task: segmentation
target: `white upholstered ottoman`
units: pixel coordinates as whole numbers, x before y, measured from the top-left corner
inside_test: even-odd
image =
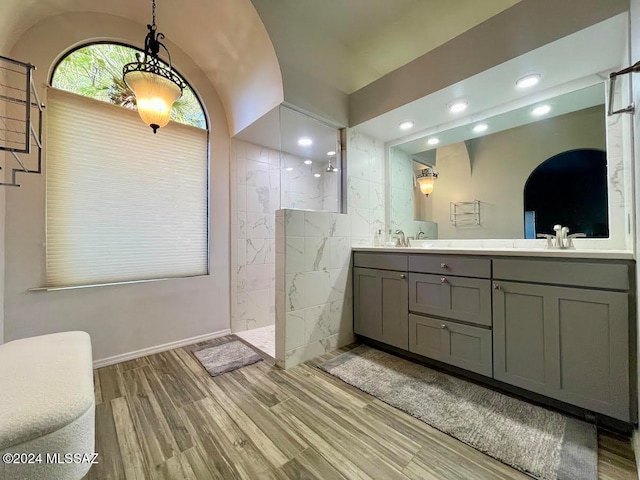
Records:
[[[12,341],[0,346],[0,480],[81,479],[91,467],[89,460],[93,458],[95,431],[95,401],[93,381],[91,344],[89,335],[84,332],[66,332]],[[73,458],[65,454],[79,454]]]

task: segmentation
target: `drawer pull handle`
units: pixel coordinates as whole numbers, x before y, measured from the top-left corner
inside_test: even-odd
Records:
[[[401,274],[400,277],[402,279],[406,279],[406,275],[405,274]]]
[[[445,263],[441,263],[440,266],[443,269],[447,269],[448,267],[449,266]]]
[[[441,329],[446,329],[448,328],[446,324],[441,324]]]
[[[441,283],[447,283],[448,281],[446,277],[441,277]]]
[[[495,289],[493,290],[502,290],[502,287],[498,284],[494,284],[493,288]]]

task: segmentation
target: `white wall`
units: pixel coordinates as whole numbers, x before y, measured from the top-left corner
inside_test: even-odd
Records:
[[[21,188],[6,192],[6,245],[5,340],[69,330],[85,330],[92,336],[94,359],[102,359],[168,343],[228,330],[230,325],[229,295],[229,136],[223,106],[216,92],[204,74],[193,62],[189,56],[174,45],[169,44],[174,64],[202,98],[210,120],[210,160],[211,166],[210,189],[210,274],[206,276],[135,284],[46,292],[28,292],[32,288],[46,285],[45,256],[45,198],[46,162],[43,175],[25,176]],[[45,85],[55,60],[68,48],[93,39],[107,39],[137,44],[145,26],[109,15],[82,13],[51,17],[39,23],[17,40],[11,55],[34,63],[38,67],[35,80],[46,103]]]
[[[342,214],[288,210],[279,210],[276,215],[276,358],[279,365],[287,368],[338,348],[353,341],[352,296],[350,260],[352,246],[370,244],[376,231],[385,228],[384,165],[383,143],[350,129],[347,142],[347,214]]]
[[[323,211],[335,211],[337,207],[337,184],[327,181],[328,175],[317,161],[311,166],[305,165],[303,158],[244,141],[233,139],[231,151],[231,195],[232,199],[231,218],[231,273],[231,326],[233,333],[275,324],[275,212],[281,207]],[[313,177],[316,172],[322,173],[322,178]]]
[[[231,326],[233,333],[275,324],[275,212],[280,206],[280,155],[277,151],[233,139],[231,153],[231,193],[232,203],[231,214],[232,262],[231,279]]]

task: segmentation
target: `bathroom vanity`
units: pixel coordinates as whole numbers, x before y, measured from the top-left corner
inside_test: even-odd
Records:
[[[627,422],[636,421],[635,398],[635,298],[634,294],[635,264],[629,252],[594,252],[509,249],[489,250],[373,248],[353,248],[354,331],[358,335],[442,365],[456,367],[457,372],[470,372],[475,379],[487,378],[494,385],[512,386],[551,399]]]

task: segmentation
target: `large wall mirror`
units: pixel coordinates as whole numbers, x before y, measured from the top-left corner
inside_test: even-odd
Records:
[[[568,226],[572,232],[582,232],[591,237],[608,237],[607,203],[605,93],[604,83],[560,95],[497,115],[398,145],[391,150],[392,179],[391,187],[392,218],[400,229],[411,220],[436,222],[438,238],[535,238],[538,233],[553,233],[554,224]],[[417,180],[423,170],[437,172],[432,192],[427,196],[420,191]]]
[[[591,238],[608,238],[611,234],[611,175],[616,174],[607,156],[606,75],[627,63],[625,18],[620,16],[584,30],[450,87],[453,97],[468,103],[468,113],[435,112],[435,108],[449,110],[453,103],[443,102],[444,92],[436,92],[398,114],[406,117],[420,115],[426,120],[433,116],[432,125],[394,140],[387,141],[389,173],[389,222],[392,229],[401,229],[413,237],[422,230],[426,238],[449,239],[514,239],[535,238],[539,234],[552,234],[555,223],[567,226],[573,234],[580,232]],[[371,122],[364,126],[373,133],[383,122]],[[426,176],[433,188],[420,189],[421,178]],[[531,84],[521,88],[515,83],[522,79]],[[482,108],[472,111],[473,103],[482,103]],[[591,49],[586,44],[599,46]]]

